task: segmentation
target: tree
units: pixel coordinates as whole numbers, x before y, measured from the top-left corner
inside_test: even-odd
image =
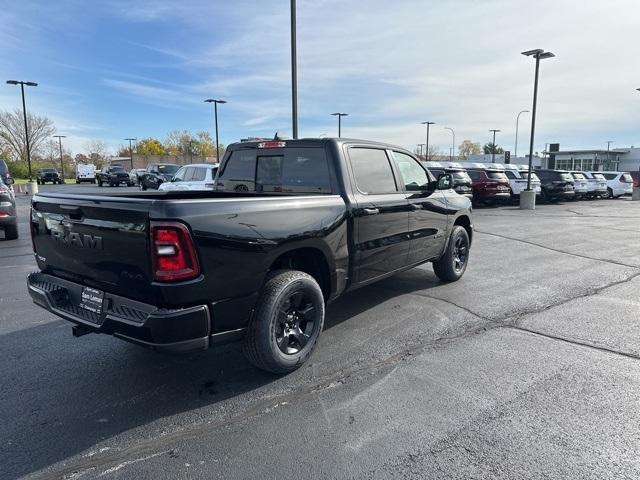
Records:
[[[190,151],[190,143],[194,140],[189,132],[185,130],[180,131],[178,130],[173,130],[167,134],[164,143],[164,149],[168,154],[175,155],[182,155]]]
[[[165,150],[162,144],[159,140],[150,137],[139,141],[136,147],[136,153],[140,155],[163,155]]]
[[[459,147],[459,155],[465,157],[465,158],[471,155],[476,155],[482,152],[481,146],[479,142],[471,142],[471,140],[464,140]]]
[[[497,154],[501,154],[505,153],[503,148],[493,144],[492,142],[487,142],[483,147],[484,154],[493,154],[493,153]]]
[[[87,151],[88,157],[95,160],[104,161],[109,155],[109,149],[107,145],[104,141],[97,139],[92,139],[87,141],[85,145],[85,150]]]
[[[205,131],[201,131],[197,133],[197,154],[204,157],[209,156],[215,156],[215,143],[211,137],[210,133]],[[220,145],[220,154],[223,154],[224,147]]]
[[[23,111],[16,108],[13,112],[5,111],[0,111],[0,138],[7,144],[15,159],[27,160],[26,147],[26,137],[24,129]],[[32,154],[37,154],[45,141],[51,137],[55,132],[55,128],[53,123],[49,118],[37,116],[28,112],[27,117],[29,136],[30,149]]]

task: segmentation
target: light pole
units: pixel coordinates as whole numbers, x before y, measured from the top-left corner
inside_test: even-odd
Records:
[[[129,141],[129,145],[131,169],[133,169],[133,160],[132,141],[138,140],[135,138],[127,138],[123,139]]]
[[[348,113],[341,113],[337,112],[330,115],[335,116],[339,117],[338,118],[338,138],[341,138],[341,118],[345,116],[348,116]]]
[[[64,181],[64,171],[63,158],[63,154],[61,140],[62,138],[66,138],[66,136],[62,135],[54,135],[53,138],[58,138],[59,144],[60,161],[61,165],[61,176]]]
[[[296,36],[296,0],[290,0],[291,33],[291,57],[292,101],[292,133],[293,139],[298,139],[298,123],[297,88],[297,59]]]
[[[516,130],[514,156],[517,160],[518,139],[519,122],[519,118],[522,113],[528,113],[529,111],[527,110],[523,110],[518,113],[516,123]]]
[[[452,147],[450,155],[450,161],[452,161],[453,155],[453,154],[455,151],[455,132],[453,128],[449,127],[444,127],[444,129],[450,130],[452,133],[453,138],[452,139]]]
[[[418,153],[419,151],[419,157],[423,155],[423,151],[424,152],[426,151],[422,149],[424,148],[426,144],[422,144],[422,143],[416,145],[419,147]],[[425,156],[425,161],[426,159],[426,154]]]
[[[528,209],[535,209],[535,192],[531,191],[532,162],[534,142],[537,99],[539,72],[539,65],[541,59],[551,58],[555,56],[552,52],[546,52],[542,49],[535,49],[528,51],[522,52],[522,55],[528,56],[532,56],[536,59],[535,66],[535,72],[532,115],[530,141],[528,169],[527,188],[524,197],[521,194],[521,208]]]
[[[426,148],[425,160],[429,161],[429,130],[430,125],[436,124],[434,123],[436,122],[424,121],[426,122],[421,122],[421,124],[426,125],[426,143],[425,150]]]
[[[495,140],[496,134],[497,132],[501,132],[501,130],[497,129],[490,129],[489,132],[493,132],[492,152],[492,163],[495,163],[495,157],[496,145]]]
[[[26,146],[28,166],[29,182],[33,182],[32,175],[31,161],[30,154],[30,146],[28,128],[25,100],[24,90],[24,86],[31,86],[35,87],[39,85],[36,82],[26,81],[7,80],[6,83],[12,85],[20,85],[21,89],[23,112],[25,131]]]
[[[607,141],[607,169],[611,168],[610,167],[610,144],[614,142],[612,141]]]
[[[223,104],[227,103],[225,100],[213,99],[210,98],[205,100],[206,103],[213,103],[214,105],[215,128],[216,146],[216,160],[219,164],[219,150],[218,127],[218,123],[217,104]]]

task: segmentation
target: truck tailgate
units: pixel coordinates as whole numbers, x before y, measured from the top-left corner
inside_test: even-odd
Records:
[[[152,201],[145,199],[133,199],[110,197],[90,197],[55,195],[39,195],[34,197],[32,205],[31,227],[37,262],[43,272],[52,274],[96,288],[138,299],[142,301],[151,299],[143,297],[152,295],[148,287],[152,280],[148,245],[149,211]]]

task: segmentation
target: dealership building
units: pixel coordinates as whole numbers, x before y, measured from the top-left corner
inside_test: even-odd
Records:
[[[582,171],[640,171],[640,148],[632,147],[627,148],[580,150],[560,150],[559,144],[550,144],[548,151],[543,152],[542,156],[534,156],[532,164],[534,168]],[[504,154],[495,154],[495,163],[528,164],[528,157],[510,157],[506,163]],[[491,163],[492,155],[488,154],[467,156],[466,161],[470,162]]]

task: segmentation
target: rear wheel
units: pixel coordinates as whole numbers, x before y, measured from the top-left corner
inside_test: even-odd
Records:
[[[459,280],[463,275],[468,264],[470,243],[468,233],[462,226],[456,225],[453,229],[448,244],[447,249],[441,258],[433,262],[433,268],[436,275],[443,281],[451,282]]]
[[[311,356],[323,327],[324,319],[324,298],[320,287],[314,278],[304,272],[293,270],[279,270],[270,274],[262,290],[256,310],[249,323],[244,345],[244,351],[247,358],[252,364],[261,369],[278,374],[288,373],[298,368]]]
[[[610,199],[613,198],[613,193],[612,189],[608,187],[606,193],[605,192],[602,196],[602,198],[606,199]]]
[[[14,240],[18,238],[18,230],[17,223],[16,223],[5,226],[5,239],[8,240]]]

